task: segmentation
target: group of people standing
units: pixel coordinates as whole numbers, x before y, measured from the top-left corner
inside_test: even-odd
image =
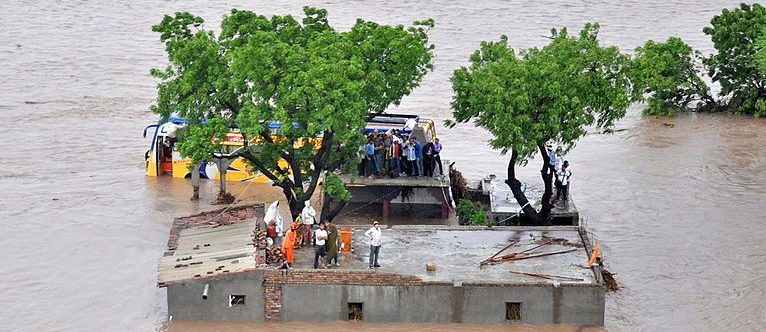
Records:
[[[437,137],[431,141],[421,145],[416,136],[403,134],[398,130],[391,130],[387,132],[376,131],[368,135],[368,139],[362,150],[362,156],[359,168],[359,175],[368,177],[383,176],[396,177],[403,175],[419,178],[421,176],[434,177],[434,170],[438,166],[440,175],[444,173],[440,155],[442,146]]]
[[[552,144],[548,144],[547,149],[549,160],[549,167],[555,178],[556,196],[553,202],[554,204],[561,199],[566,205],[568,202],[568,196],[570,181],[572,174],[571,168],[568,161],[563,159],[560,152],[560,149],[557,151]]]
[[[313,230],[316,220],[316,211],[309,201],[305,201],[305,206],[301,213],[283,234],[283,219],[278,211],[280,202],[276,201],[269,206],[264,219],[267,225],[266,232],[269,244],[274,244],[281,239],[281,248],[285,259],[282,268],[292,268],[295,261],[294,250],[305,246],[314,245],[314,268],[320,268],[320,259],[324,260],[323,266],[328,267],[332,265],[338,266],[339,238],[339,230],[331,221],[327,220],[320,222],[317,230]]]
[[[267,225],[267,242],[271,245],[282,239],[281,248],[285,259],[280,268],[288,269],[292,268],[295,262],[294,251],[304,246],[314,245],[314,257],[313,266],[316,270],[321,267],[327,268],[340,266],[338,261],[339,245],[339,231],[336,225],[328,219],[318,223],[318,229],[312,230],[316,220],[316,211],[307,200],[301,214],[283,235],[281,231],[282,227],[281,223],[283,220],[279,212],[279,202],[275,201],[269,207],[264,218]],[[369,268],[380,267],[378,260],[382,239],[382,233],[378,221],[374,221],[373,226],[364,233],[370,242]]]

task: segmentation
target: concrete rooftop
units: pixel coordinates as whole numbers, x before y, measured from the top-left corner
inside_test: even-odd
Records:
[[[511,227],[496,227],[492,229],[454,226],[383,226],[383,244],[380,250],[379,271],[411,275],[417,276],[427,281],[446,282],[457,282],[555,284],[594,284],[598,283],[593,271],[587,267],[588,256],[582,239],[576,227],[525,228]],[[340,255],[340,269],[368,269],[369,246],[363,232],[368,228],[355,226],[353,236],[353,253]],[[479,262],[495,253],[515,239],[518,243],[504,251],[501,255],[532,248],[550,239],[555,239],[554,243],[545,245],[529,253],[532,254],[553,252],[576,248],[571,252],[502,263],[480,267]],[[312,268],[313,260],[313,251],[310,246],[296,251],[296,268]],[[521,275],[508,272],[509,270],[570,277],[583,279],[582,281],[552,280],[533,276]],[[427,262],[436,262],[436,272],[427,272],[425,267]]]
[[[347,186],[370,186],[393,187],[449,187],[449,183],[448,176],[444,175],[444,179],[427,177],[422,177],[417,178],[413,177],[401,176],[396,178],[384,177],[378,177],[370,178],[362,176],[352,176],[347,174],[343,174],[339,177],[345,182]]]
[[[521,207],[514,197],[508,185],[501,179],[495,178],[488,184],[481,182],[481,184],[489,188],[481,188],[488,192],[490,200],[490,211],[495,215],[504,216],[502,215],[523,214]],[[566,204],[556,204],[552,210],[552,215],[563,216],[568,216],[577,214],[577,210],[570,193]],[[537,203],[541,200],[543,193],[542,188],[529,187],[525,193],[531,204],[539,211],[540,205]],[[555,199],[556,190],[554,187],[553,192]]]

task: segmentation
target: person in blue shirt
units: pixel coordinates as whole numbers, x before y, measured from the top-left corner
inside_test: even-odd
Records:
[[[415,171],[416,179],[421,174],[423,174],[423,168],[422,151],[422,147],[420,143],[418,142],[417,138],[413,136],[412,139],[414,140],[414,144],[415,152],[417,160],[416,173]]]
[[[404,153],[403,158],[405,162],[407,175],[410,176],[416,176],[418,171],[417,166],[417,158],[415,150],[414,141],[411,137],[404,144],[405,146],[403,150]]]
[[[549,166],[550,174],[551,174],[555,175],[558,169],[558,158],[557,153],[552,144],[550,142],[547,146],[547,151],[549,159]]]
[[[372,139],[369,139],[367,144],[366,144],[364,149],[365,153],[365,176],[372,177],[375,171],[375,147]]]

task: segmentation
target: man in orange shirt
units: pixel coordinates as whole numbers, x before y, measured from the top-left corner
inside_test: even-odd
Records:
[[[294,261],[294,249],[296,238],[295,228],[291,225],[291,226],[285,235],[282,245],[282,250],[285,256],[286,261],[287,265],[287,268],[292,268]]]

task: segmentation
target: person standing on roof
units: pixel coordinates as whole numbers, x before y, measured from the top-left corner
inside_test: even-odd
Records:
[[[416,178],[423,174],[422,145],[418,142],[417,137],[413,137],[414,141],[414,145],[416,154],[417,162],[416,161],[417,171]]]
[[[404,151],[406,158],[407,172],[408,176],[419,176],[417,164],[417,155],[414,140],[415,139],[411,137],[408,141]]]
[[[390,148],[391,152],[390,153],[390,166],[389,175],[391,178],[398,177],[401,171],[400,168],[401,146],[401,139],[393,134],[392,139],[392,143]]]
[[[325,220],[326,230],[328,234],[327,241],[325,244],[326,248],[326,260],[328,265],[332,265],[333,259],[336,267],[338,264],[338,243],[339,233],[337,227],[329,220]]]
[[[315,222],[316,210],[310,205],[310,200],[306,200],[304,208],[303,208],[301,216],[304,229],[303,245],[307,246],[312,244],[312,229]]]
[[[558,189],[556,201],[561,197],[566,205],[568,202],[568,194],[570,179],[572,173],[569,167],[569,163],[565,160],[562,165],[561,169],[556,173],[557,181],[561,183],[561,190]]]
[[[378,262],[379,253],[380,247],[382,243],[382,232],[380,228],[377,220],[373,222],[373,226],[365,232],[365,235],[370,241],[369,268],[372,269],[375,267],[381,267]]]
[[[276,226],[277,236],[282,236],[284,230],[283,219],[279,211],[279,201],[274,201],[269,207],[266,212],[264,217],[264,221],[267,225],[272,221]]]
[[[389,130],[389,132],[384,133],[383,140],[383,155],[384,159],[383,164],[384,174],[380,175],[387,175],[391,173],[392,169],[391,165],[392,153],[392,135]]]
[[[372,178],[375,168],[375,149],[372,138],[370,138],[364,148],[365,152],[365,176]]]
[[[549,160],[549,173],[555,175],[558,169],[557,164],[558,166],[558,158],[556,150],[553,145],[552,143],[548,143],[547,146],[547,152]]]
[[[433,177],[433,170],[434,166],[433,164],[434,146],[432,142],[428,142],[423,146],[422,153],[423,157],[422,159],[423,169],[423,173],[426,178]]]
[[[442,162],[440,158],[440,153],[442,150],[442,146],[438,137],[434,138],[433,147],[434,154],[433,157],[433,163],[439,167],[439,174],[443,176],[443,169]]]
[[[294,227],[290,227],[286,233],[285,238],[282,244],[282,250],[285,256],[286,261],[287,265],[286,268],[292,268],[294,261],[294,249],[296,237],[296,233],[295,232]]]
[[[320,258],[326,256],[326,252],[325,243],[328,237],[328,233],[325,229],[324,223],[320,223],[318,229],[315,234],[316,245],[314,249],[315,253],[314,262],[314,268],[318,270],[319,266]]]
[[[374,146],[375,174],[377,176],[383,175],[384,150],[383,139],[380,133],[378,133],[375,138]]]

